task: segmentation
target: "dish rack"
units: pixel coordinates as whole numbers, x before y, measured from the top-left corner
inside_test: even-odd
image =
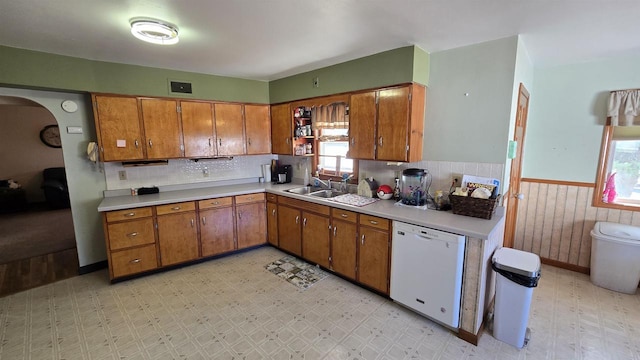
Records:
[[[499,195],[495,198],[486,199],[476,198],[468,196],[462,196],[450,194],[449,196],[449,200],[454,214],[487,219],[491,219],[493,214],[494,213],[500,197]]]

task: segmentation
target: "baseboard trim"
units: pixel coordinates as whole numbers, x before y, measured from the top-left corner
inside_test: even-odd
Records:
[[[540,257],[541,263],[549,265],[556,267],[565,269],[589,275],[590,273],[590,268],[567,263],[542,257]]]
[[[458,337],[463,340],[476,346],[477,346],[479,341],[480,335],[482,333],[483,329],[483,325],[481,325],[478,334],[474,334],[465,330],[461,329],[458,330]]]
[[[99,262],[79,267],[78,273],[81,275],[87,274],[93,272],[107,268],[108,268],[108,262],[109,261],[105,260]]]

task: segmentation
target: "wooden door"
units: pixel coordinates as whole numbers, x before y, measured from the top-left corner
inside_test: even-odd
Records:
[[[94,114],[97,132],[101,153],[101,160],[106,162],[111,161],[136,160],[144,159],[144,155],[143,137],[139,115],[137,101],[136,97],[118,97],[93,95]]]
[[[388,293],[389,265],[389,235],[388,231],[383,231],[372,228],[360,226],[360,231],[358,245],[358,281],[366,285],[383,293]]]
[[[271,122],[269,112],[269,105],[244,105],[245,130],[246,138],[246,147],[248,155],[259,154],[267,154],[271,153]]]
[[[232,206],[205,210],[199,211],[201,249],[203,257],[215,255],[235,250],[234,217]]]
[[[218,103],[214,105],[215,123],[215,127],[217,146],[217,156],[223,156],[241,155],[246,153],[245,150],[244,129],[241,104],[226,104]]]
[[[281,205],[278,205],[278,225],[279,247],[284,250],[292,253],[301,257],[302,252],[301,245],[301,214],[300,210]]]
[[[279,246],[278,239],[278,213],[277,204],[271,202],[267,202],[267,227],[268,241],[271,245],[275,246]]]
[[[348,157],[354,159],[368,159],[372,160],[375,158],[376,120],[376,91],[361,93],[351,95],[349,109],[349,148]]]
[[[408,155],[409,117],[409,100],[410,88],[406,86],[404,87],[387,89],[378,91],[377,139],[376,159],[388,161],[407,161]]]
[[[514,135],[514,141],[516,141],[516,153],[511,165],[510,176],[509,191],[505,194],[504,199],[506,199],[506,213],[504,243],[504,247],[513,247],[513,243],[516,229],[518,204],[520,199],[520,190],[522,155],[524,147],[524,143],[526,130],[526,123],[528,115],[529,93],[522,83],[519,84],[518,107],[516,115],[516,121]]]
[[[181,128],[177,110],[177,103],[175,100],[155,99],[142,99],[141,104],[145,135],[145,143],[148,159],[163,159],[183,157]]]
[[[410,103],[410,109],[408,142],[409,149],[407,161],[412,162],[422,161],[423,155],[424,129],[426,105],[426,87],[419,84],[411,84]]]
[[[215,150],[214,125],[212,104],[204,102],[181,101],[181,121],[184,143],[184,157],[208,157],[216,155]]]
[[[236,206],[236,219],[238,239],[237,244],[237,248],[240,249],[262,244],[267,243],[267,233],[265,202],[259,202],[257,203],[245,204]]]
[[[302,254],[303,258],[327,268],[330,266],[329,260],[330,254],[330,234],[329,227],[330,222],[328,216],[324,216],[302,211]]]
[[[292,112],[289,103],[271,106],[271,130],[272,154],[293,155],[293,146],[292,141],[293,133]]]
[[[349,278],[354,280],[356,279],[357,239],[357,228],[356,224],[344,221],[340,221],[333,218],[332,223],[331,258],[331,266],[332,270]]]
[[[160,249],[161,265],[164,266],[190,261],[198,258],[198,243],[196,217],[195,211],[189,211],[172,214],[157,216],[158,234]]]

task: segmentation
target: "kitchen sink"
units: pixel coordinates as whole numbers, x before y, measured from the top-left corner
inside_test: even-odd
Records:
[[[314,192],[321,190],[321,188],[320,187],[310,186],[302,186],[304,187],[299,187],[286,190],[288,192],[289,192],[302,195],[308,195]]]
[[[312,192],[308,195],[312,196],[326,198],[332,198],[336,196],[346,194],[343,192],[335,190],[330,190],[326,189],[324,190],[323,190]]]

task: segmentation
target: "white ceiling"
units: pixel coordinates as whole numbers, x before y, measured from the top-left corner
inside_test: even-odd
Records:
[[[533,64],[542,67],[594,60],[613,56],[640,55],[640,1],[634,0],[250,0],[0,0],[0,45],[35,50],[95,60],[132,64],[259,80],[272,80],[404,46],[415,45],[430,53],[472,44],[521,34]],[[159,46],[141,42],[130,34],[129,19],[140,16],[153,17],[177,24],[180,29],[180,43],[172,46]]]

